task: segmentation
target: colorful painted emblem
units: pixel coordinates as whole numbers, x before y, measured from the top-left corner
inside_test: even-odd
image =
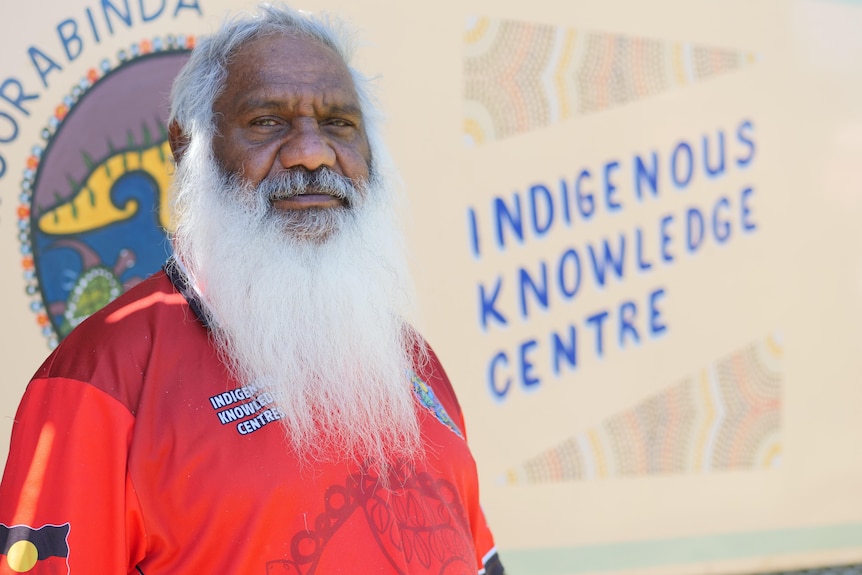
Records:
[[[44,525],[39,528],[22,525],[8,526],[0,523],[0,575],[25,573],[31,575],[69,573],[68,561],[69,551],[68,538],[70,523],[59,525]]]
[[[437,419],[459,437],[463,438],[463,434],[448,414],[443,406],[434,394],[433,389],[429,386],[415,373],[410,373],[410,377],[415,395],[419,400],[422,406],[434,414]]]
[[[194,43],[193,37],[169,36],[139,43],[118,54],[116,65],[105,59],[98,68],[91,69],[62,101],[42,133],[44,144],[34,146],[24,171],[18,215],[23,269],[32,308],[50,346],[55,347],[78,323],[159,268],[171,252],[165,231],[169,229],[167,196],[172,167],[166,128],[170,87]]]

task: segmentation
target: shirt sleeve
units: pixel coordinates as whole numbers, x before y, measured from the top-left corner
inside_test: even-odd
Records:
[[[127,473],[127,459],[135,418],[125,406],[108,394],[83,382],[64,378],[33,379],[24,395],[14,422],[9,456],[0,489],[0,575],[53,573],[121,575],[131,572],[145,553],[145,533],[140,509]]]
[[[476,491],[477,500],[469,502],[471,513],[471,527],[479,567],[478,575],[505,575],[495,546],[494,539],[478,500],[478,485]],[[466,425],[462,410],[450,381],[433,349],[426,344],[426,348],[430,361],[430,370],[426,376],[432,386],[442,397],[452,410],[450,414],[456,425],[463,434],[466,442],[467,436]]]

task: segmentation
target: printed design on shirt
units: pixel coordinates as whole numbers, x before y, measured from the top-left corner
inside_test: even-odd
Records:
[[[209,398],[210,403],[222,425],[233,424],[240,435],[248,435],[284,417],[283,412],[273,405],[274,399],[270,393],[266,392],[261,393],[257,386],[249,385],[215,395]]]
[[[53,525],[49,524],[36,528],[24,524],[11,526],[0,523],[0,575],[7,575],[24,573],[30,575],[69,574],[68,558],[69,554],[68,536],[71,524]]]
[[[443,575],[476,575],[477,570],[469,524],[455,485],[426,473],[418,473],[408,478],[393,476],[389,484],[401,486],[390,491],[382,488],[378,477],[366,474],[351,474],[343,485],[332,485],[325,491],[324,510],[292,537],[290,545],[291,558],[266,562],[266,575],[307,575],[340,571],[348,561],[349,572],[363,572],[362,567],[351,562],[364,561],[377,568],[384,562],[388,573],[401,575],[418,571]]]
[[[116,57],[97,60],[60,100],[27,159],[21,186],[20,204],[17,210],[21,259],[27,293],[39,327],[52,349],[79,323],[132,286],[159,269],[170,249],[165,230],[170,230],[168,193],[173,169],[166,125],[167,115],[165,96],[194,43],[194,37],[169,35],[141,41],[117,52]]]
[[[411,371],[410,376],[414,392],[421,405],[429,411],[444,425],[459,437],[463,439],[464,437],[461,431],[448,414],[443,406],[437,398],[432,389],[415,373]]]

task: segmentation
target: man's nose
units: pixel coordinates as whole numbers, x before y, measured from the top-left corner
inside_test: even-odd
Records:
[[[336,153],[326,136],[322,134],[316,121],[309,118],[296,119],[292,124],[287,138],[279,150],[279,160],[283,168],[287,169],[300,166],[312,171],[324,166],[332,168],[336,162]]]

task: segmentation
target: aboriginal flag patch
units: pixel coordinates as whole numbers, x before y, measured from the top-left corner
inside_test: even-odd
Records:
[[[70,530],[70,523],[60,525],[45,525],[37,529],[24,525],[7,526],[0,523],[0,575],[15,575],[23,573],[29,575],[69,575],[68,560],[69,550],[67,538]]]

